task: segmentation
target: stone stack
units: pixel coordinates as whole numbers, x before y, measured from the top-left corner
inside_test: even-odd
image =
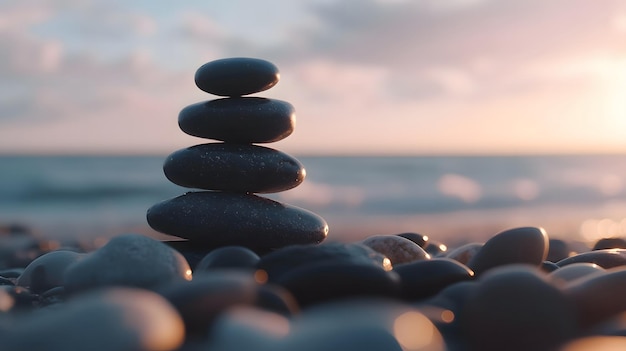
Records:
[[[289,136],[295,128],[295,113],[292,105],[281,100],[244,96],[269,89],[279,81],[278,68],[268,61],[250,58],[230,58],[210,62],[200,67],[195,76],[196,85],[205,92],[224,97],[187,106],[180,112],[178,122],[182,131],[190,135],[220,141],[192,146],[175,152],[168,156],[163,167],[165,175],[170,181],[183,187],[200,189],[154,205],[146,212],[149,226],[160,232],[186,239],[196,248],[210,249],[230,245],[244,246],[258,252],[264,252],[294,244],[315,244],[325,240],[329,227],[320,216],[306,210],[256,195],[256,193],[276,193],[296,187],[304,180],[306,172],[302,164],[295,158],[277,150],[254,144],[276,142]]]

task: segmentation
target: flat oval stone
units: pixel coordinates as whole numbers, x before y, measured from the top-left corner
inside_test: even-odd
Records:
[[[475,273],[478,276],[490,269],[498,266],[510,264],[528,264],[536,266],[540,266],[547,256],[548,248],[548,238],[545,232],[542,228],[532,227],[520,227],[503,231],[497,234],[486,242],[478,252],[467,264]]]
[[[306,176],[306,172],[302,164],[295,158],[277,150],[260,146],[247,144],[209,143],[194,146],[176,151],[167,157],[163,167],[165,175],[170,181],[183,187],[236,192],[263,193],[281,192],[295,187],[301,184]]]
[[[603,250],[598,250],[581,253],[564,259],[555,263],[561,267],[574,263],[593,263],[606,269],[626,265],[626,249],[601,249]]]
[[[62,286],[64,274],[67,267],[81,259],[85,255],[71,251],[63,250],[49,252],[43,255],[31,262],[17,280],[16,285],[29,288],[34,293],[39,294],[55,287]]]
[[[203,65],[196,71],[195,78],[196,85],[202,90],[208,93],[221,96],[238,96],[256,93],[269,89],[278,83],[280,77],[278,68],[270,62],[265,60],[254,58],[238,57],[221,59],[209,62]]]
[[[250,194],[246,194],[206,191],[208,192],[190,192],[180,196],[154,205],[147,211],[147,219],[150,226],[160,232],[192,240],[200,245],[215,247],[234,245],[241,245],[256,251],[264,251],[296,244],[314,244],[322,242],[328,234],[328,225],[321,217],[309,211],[293,206]]]
[[[191,280],[191,270],[187,262],[179,252],[158,241],[145,236],[134,234],[125,234],[113,238],[105,245],[97,250],[90,253],[80,260],[71,265],[66,269],[64,277],[64,285],[68,292],[73,292],[106,286],[125,286],[152,289],[162,284],[177,280]]]
[[[573,253],[569,246],[570,246],[566,241],[559,239],[549,239],[549,247],[548,254],[546,258],[547,261],[555,262],[555,263],[570,256]]]
[[[26,350],[33,351],[82,350],[99,351],[122,350],[151,351],[177,350],[184,340],[184,328],[181,318],[170,304],[157,294],[145,290],[125,288],[113,288],[83,295],[64,303],[63,307],[40,311],[28,315],[18,321],[2,339],[2,350],[11,351]]]
[[[416,300],[426,298],[436,294],[447,286],[461,281],[472,280],[474,276],[473,272],[463,264],[448,258],[439,258],[435,259],[419,261],[395,266],[394,271],[401,277],[402,294],[405,299],[410,300]]]
[[[395,235],[374,235],[362,240],[360,243],[371,248],[385,256],[391,260],[392,265],[401,264],[421,260],[426,260],[430,259],[430,255],[416,243],[406,238]]]
[[[181,130],[189,135],[228,142],[245,143],[269,143],[281,140],[289,136],[295,128],[296,119],[294,107],[287,102],[279,100],[254,97],[246,97],[242,98],[232,98],[211,100],[190,105],[184,108],[179,114],[178,123]]]
[[[412,232],[407,232],[405,233],[396,234],[396,235],[410,240],[417,244],[421,247],[423,248],[427,246],[428,245],[429,237],[426,235],[421,234]]]
[[[509,265],[491,270],[479,279],[479,284],[468,299],[462,314],[460,323],[469,350],[506,350],[510,351],[547,350],[554,350],[560,345],[574,336],[577,330],[576,317],[574,308],[561,290],[550,284],[538,270],[527,265]]]

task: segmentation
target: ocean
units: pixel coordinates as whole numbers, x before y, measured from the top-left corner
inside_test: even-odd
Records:
[[[545,228],[550,237],[589,242],[608,236],[626,236],[626,155],[585,155],[581,156],[507,156],[325,157],[298,156],[308,172],[304,184],[282,193],[262,195],[313,211],[326,219],[330,227],[329,240],[346,241],[358,240],[370,235],[415,232],[429,235],[432,239],[451,244],[485,240],[500,230],[520,226],[539,226]],[[169,183],[161,171],[165,156],[0,156],[0,226],[20,225],[28,228],[38,235],[53,238],[94,238],[132,232],[168,239],[148,227],[145,218],[146,210],[153,204],[190,190]]]

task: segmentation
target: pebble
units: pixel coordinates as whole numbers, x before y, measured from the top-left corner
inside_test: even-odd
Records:
[[[484,244],[482,243],[468,243],[452,250],[446,253],[445,257],[455,260],[462,264],[467,265],[470,260],[480,251]]]
[[[167,157],[163,169],[166,176],[171,182],[184,187],[191,188],[249,193],[269,193],[285,191],[300,185],[306,176],[306,172],[302,164],[296,159],[282,152],[270,148],[247,144],[209,143],[194,146],[177,151]]]
[[[401,264],[421,260],[426,260],[430,259],[430,255],[414,242],[401,236],[391,235],[375,235],[362,240],[360,243],[373,249],[390,259],[392,265]]]
[[[555,263],[570,256],[572,252],[568,243],[563,240],[559,239],[549,239],[549,247],[548,254],[546,258],[547,261],[555,262]]]
[[[413,301],[429,297],[436,294],[449,285],[459,282],[473,279],[474,273],[464,265],[454,260],[446,258],[436,258],[434,259],[414,262],[395,266],[393,271],[397,273],[401,279],[402,295],[404,299]]]
[[[178,279],[191,280],[191,270],[187,262],[181,254],[159,241],[138,234],[126,234],[112,238],[106,245],[87,255],[79,261],[69,266],[65,272],[64,279],[64,285],[69,293],[105,286],[122,286],[150,288]]]
[[[418,309],[400,302],[377,298],[356,298],[348,300],[343,300],[319,304],[308,309],[294,319],[290,333],[279,345],[278,351],[289,351],[293,350],[304,351],[314,350],[345,351],[351,350],[358,351],[402,351],[406,350],[417,351],[441,351],[446,350],[446,345],[438,330],[428,318]]]
[[[240,305],[261,306],[268,306],[268,300],[282,312],[288,311],[288,315],[298,310],[292,296],[283,290],[269,290],[263,286],[264,282],[257,281],[254,275],[242,272],[224,271],[215,271],[208,274],[196,275],[192,281],[181,281],[164,287],[158,290],[177,310],[183,318],[188,334],[196,336],[206,336],[215,318],[224,311],[234,306]]]
[[[190,192],[180,196],[154,205],[147,211],[147,219],[150,226],[160,232],[192,240],[199,245],[210,247],[216,247],[234,245],[243,245],[255,251],[266,251],[290,245],[321,243],[328,235],[328,226],[322,218],[311,212],[297,207],[249,194],[217,192]]]
[[[564,284],[589,275],[606,271],[601,267],[592,263],[574,263],[565,266],[554,271],[549,274],[549,277],[558,284]]]
[[[277,84],[279,80],[279,69],[273,64],[265,60],[254,58],[238,57],[236,58],[228,58],[211,61],[203,65],[197,70],[194,78],[197,86],[202,90],[208,93],[221,96],[239,96],[251,94],[266,90]]]
[[[281,276],[275,282],[290,291],[298,302],[303,308],[316,304],[333,300],[360,297],[376,297],[397,298],[400,294],[400,277],[395,271],[385,271],[382,267],[370,264],[358,264],[347,262],[330,261],[304,265],[289,271]]]
[[[213,250],[201,259],[194,271],[210,271],[218,269],[228,268],[248,270],[254,270],[260,259],[260,258],[254,251],[242,246],[225,246]]]
[[[46,310],[18,319],[2,339],[2,351],[59,351],[82,350],[99,351],[122,350],[145,351],[164,351],[176,349],[184,341],[184,329],[182,320],[174,309],[161,297],[148,291],[128,288],[114,288],[80,296],[66,303],[62,308]]]
[[[80,260],[85,255],[76,252],[63,250],[49,252],[32,261],[26,268],[16,281],[16,285],[29,288],[34,293],[38,294],[53,288],[58,287],[63,285],[64,274],[68,266]]]
[[[373,265],[388,271],[392,269],[391,261],[388,258],[366,246],[358,243],[350,243],[331,242],[318,245],[294,245],[283,248],[262,256],[256,267],[264,271],[268,276],[268,281],[273,282],[281,279],[281,276],[299,267],[324,262],[350,263],[354,264]]]
[[[592,263],[606,269],[626,265],[626,249],[603,249],[593,251],[585,252],[566,258],[556,263],[558,266],[563,267],[575,263]]]
[[[279,141],[291,135],[295,128],[296,121],[295,108],[287,102],[279,100],[256,97],[246,97],[244,98],[237,98],[217,99],[193,104],[186,107],[179,113],[178,122],[180,129],[187,134],[198,137],[236,143],[269,143]]]
[[[592,250],[613,249],[617,248],[622,249],[626,249],[626,239],[617,237],[612,237],[610,238],[603,238],[597,241],[592,249]]]
[[[548,248],[548,236],[542,228],[532,227],[520,227],[503,231],[497,234],[487,241],[474,257],[468,262],[467,266],[474,271],[477,276],[495,267],[511,264],[527,264],[539,267],[547,256]]]
[[[584,327],[589,327],[602,321],[615,316],[622,312],[626,311],[626,282],[626,267],[614,268],[603,273],[590,274],[585,277],[573,281],[565,287],[565,291],[570,300],[574,302],[580,325]]]
[[[479,284],[468,299],[460,321],[468,350],[501,351],[553,350],[574,336],[577,330],[575,310],[563,292],[548,282],[543,274],[531,266],[514,264],[491,270],[479,279]]]
[[[433,257],[443,257],[447,253],[448,247],[444,244],[440,242],[431,239],[430,238],[424,248],[425,251]]]
[[[428,245],[429,238],[427,235],[411,232],[407,232],[405,233],[395,234],[398,236],[408,239],[412,241],[418,245],[423,248]]]

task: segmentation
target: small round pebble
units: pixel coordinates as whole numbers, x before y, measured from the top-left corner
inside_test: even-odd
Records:
[[[423,248],[428,245],[429,238],[427,235],[411,232],[407,232],[405,233],[395,234],[398,236],[408,239],[412,241],[418,245]]]
[[[548,248],[548,237],[546,233],[542,228],[532,227],[520,227],[503,231],[497,234],[487,241],[474,257],[467,263],[468,267],[474,271],[477,276],[479,276],[490,269],[500,266],[510,264],[527,264],[539,267],[547,256]]]
[[[230,268],[243,269],[250,270],[254,269],[260,258],[254,251],[242,246],[225,246],[213,250],[205,256],[198,264],[195,269],[195,271],[209,271],[217,269]]]
[[[613,249],[619,248],[620,249],[626,249],[626,239],[618,237],[612,237],[610,238],[603,238],[597,241],[592,249],[592,250]]]
[[[194,78],[197,86],[202,90],[208,93],[221,96],[239,96],[251,94],[263,91],[269,89],[279,82],[279,70],[275,65],[268,61],[256,58],[237,57],[235,58],[228,58],[211,61],[203,65],[197,70]]]
[[[437,293],[449,285],[459,282],[473,279],[474,273],[464,265],[454,260],[446,258],[435,258],[437,259],[425,260],[399,265],[394,267],[394,271],[399,274],[401,279],[402,293],[403,297],[408,300],[417,300],[429,297]]]
[[[76,252],[63,250],[49,252],[43,255],[34,260],[26,267],[24,271],[17,280],[16,285],[29,288],[32,292],[38,294],[55,287],[62,286],[64,274],[67,268],[72,264],[79,261],[84,255]]]
[[[187,262],[182,255],[175,250],[160,242],[145,236],[134,234],[125,234],[113,238],[105,245],[67,268],[64,277],[64,286],[70,293],[93,288],[107,286],[123,286],[140,287],[149,289],[176,279],[191,280],[191,270]]]
[[[430,255],[424,251],[421,247],[412,241],[401,236],[389,235],[375,235],[362,240],[360,243],[371,248],[376,251],[384,255],[391,260],[392,265],[401,264],[421,260],[426,260],[430,259]]]
[[[452,250],[446,253],[445,257],[455,260],[465,265],[467,265],[470,260],[480,251],[484,244],[482,243],[468,243]]]
[[[183,187],[192,188],[249,193],[269,193],[285,191],[301,184],[304,180],[306,173],[303,165],[295,158],[277,150],[260,146],[248,144],[209,143],[194,146],[176,151],[167,157],[163,167],[166,177],[172,182]]]

